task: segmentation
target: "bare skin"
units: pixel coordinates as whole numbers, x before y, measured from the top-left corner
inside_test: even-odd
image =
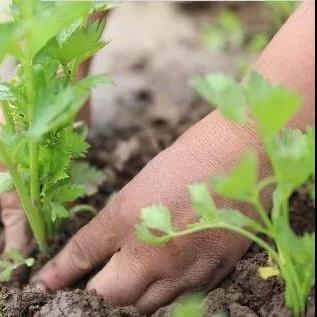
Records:
[[[86,274],[99,267],[99,271],[87,285],[87,289],[95,289],[114,305],[135,305],[141,312],[148,313],[163,305],[168,303],[184,291],[202,289],[211,289],[231,271],[236,261],[242,257],[249,245],[249,241],[233,233],[221,230],[205,232],[177,239],[165,246],[156,248],[146,246],[135,238],[134,225],[139,222],[140,210],[150,204],[162,202],[172,210],[175,224],[181,227],[193,221],[195,218],[188,202],[188,185],[194,182],[200,181],[211,175],[218,175],[231,169],[238,161],[246,149],[254,149],[259,153],[261,161],[261,176],[269,175],[270,167],[264,154],[262,144],[252,126],[239,127],[227,121],[216,110],[196,124],[171,146],[156,157],[127,185],[120,191],[98,216],[76,234],[62,251],[42,269],[33,281],[36,286],[54,290],[68,286]],[[291,123],[294,127],[303,128],[307,125],[314,124],[314,3],[304,3],[283,27],[258,59],[255,69],[273,82],[277,82],[297,91],[303,96],[304,106]],[[232,202],[216,199],[217,203],[224,206],[234,206]],[[246,206],[240,206],[248,215],[253,216],[252,211]]]

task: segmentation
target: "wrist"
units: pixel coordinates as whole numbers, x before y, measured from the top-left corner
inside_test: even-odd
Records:
[[[261,166],[266,161],[263,144],[256,131],[252,120],[243,126],[237,125],[223,117],[216,109],[190,129],[177,141],[175,145],[180,147],[192,157],[192,161],[196,163],[197,169],[199,166],[199,162],[208,168],[212,174],[217,173],[217,174],[227,172],[234,167],[246,151],[255,151],[259,154]]]

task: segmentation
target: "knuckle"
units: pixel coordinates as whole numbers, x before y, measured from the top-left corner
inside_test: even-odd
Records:
[[[95,266],[95,262],[93,254],[90,252],[90,248],[87,247],[87,243],[86,242],[88,238],[89,237],[83,236],[81,236],[79,231],[79,234],[75,235],[71,241],[70,242],[68,246],[69,267],[71,271],[78,272],[83,272],[83,273],[88,271],[92,268],[91,267]]]

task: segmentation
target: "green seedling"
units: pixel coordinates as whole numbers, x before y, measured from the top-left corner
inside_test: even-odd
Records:
[[[0,261],[0,282],[5,282],[9,281],[13,272],[19,267],[25,264],[28,268],[29,267],[33,266],[35,260],[32,258],[24,258],[18,250],[12,249],[7,252],[1,256]]]
[[[88,22],[88,17],[95,12],[108,9],[105,5],[96,4],[92,1],[67,1],[13,0],[11,6],[11,15],[6,23],[0,24],[0,63],[9,55],[14,57],[18,64],[15,76],[8,82],[0,81],[0,103],[6,122],[0,126],[0,162],[6,166],[8,171],[0,174],[0,193],[13,190],[17,191],[23,208],[40,249],[45,249],[48,236],[52,235],[69,215],[68,207],[71,202],[87,193],[94,193],[95,187],[102,182],[103,176],[94,169],[85,164],[78,165],[74,160],[84,157],[89,147],[85,139],[85,135],[76,122],[76,116],[88,97],[92,88],[102,83],[111,83],[111,79],[106,75],[90,76],[81,80],[76,79],[79,66],[107,44],[101,38],[105,22]]]
[[[217,18],[216,23],[209,26],[203,33],[203,41],[206,46],[207,47],[212,50],[221,51],[228,47],[234,49],[241,47],[243,43],[245,32],[241,21],[237,15],[231,10],[226,9],[222,10]]]
[[[171,315],[173,317],[203,317],[203,299],[198,295],[193,295],[185,298],[180,301],[180,303],[177,303],[176,306]]]
[[[160,245],[168,242],[173,238],[201,231],[221,228],[236,232],[248,238],[256,243],[268,253],[270,259],[267,267],[261,268],[259,274],[265,279],[278,275],[282,277],[285,282],[285,298],[286,306],[292,309],[294,316],[301,316],[305,310],[307,299],[314,284],[315,276],[315,233],[306,233],[302,236],[295,235],[290,224],[289,199],[294,191],[308,182],[315,183],[315,132],[313,128],[309,128],[306,133],[285,128],[287,123],[299,109],[301,101],[297,94],[282,87],[271,84],[256,73],[252,72],[246,84],[241,86],[231,77],[221,74],[215,74],[194,80],[193,85],[200,94],[211,103],[218,106],[223,115],[239,124],[246,124],[250,119],[255,122],[259,133],[262,137],[266,150],[272,166],[272,175],[260,180],[258,174],[258,157],[256,153],[252,152],[245,153],[244,157],[229,175],[212,177],[211,182],[195,184],[190,186],[190,196],[193,209],[199,218],[197,222],[182,229],[176,228],[173,224],[170,210],[162,205],[146,207],[142,213],[142,221],[137,227],[137,236],[142,240],[151,245]],[[258,215],[258,220],[251,219],[238,210],[217,206],[212,197],[211,191],[227,199],[245,202],[252,206]],[[275,187],[272,198],[273,204],[270,218],[261,199],[261,194],[265,188]],[[267,238],[273,243],[269,243],[263,237]],[[261,232],[261,237],[255,234]]]

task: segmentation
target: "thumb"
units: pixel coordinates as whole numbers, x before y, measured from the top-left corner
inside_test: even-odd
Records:
[[[113,222],[114,221],[110,215],[112,213],[107,208],[101,212],[98,216],[76,234],[72,238],[61,252],[57,256],[47,263],[41,271],[32,278],[31,283],[34,287],[43,288],[53,291],[59,289],[69,286],[107,260],[110,257],[119,249],[119,237],[115,230],[116,226]]]

